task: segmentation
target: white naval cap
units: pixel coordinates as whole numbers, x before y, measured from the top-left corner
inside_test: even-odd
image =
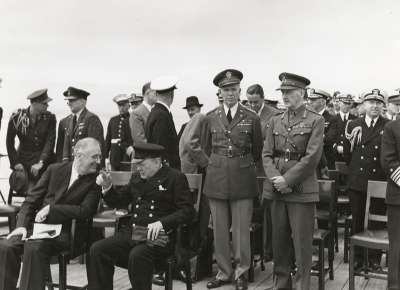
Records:
[[[151,81],[150,86],[151,89],[157,91],[157,92],[168,91],[173,90],[177,88],[176,85],[178,81],[177,77],[173,76],[162,76]]]
[[[124,101],[129,101],[130,96],[126,94],[119,94],[113,98],[113,100],[116,104],[117,103]]]

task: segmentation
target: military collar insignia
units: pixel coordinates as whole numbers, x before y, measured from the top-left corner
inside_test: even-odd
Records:
[[[160,184],[159,183],[158,190],[161,191],[166,191],[167,189],[162,186],[164,185]]]

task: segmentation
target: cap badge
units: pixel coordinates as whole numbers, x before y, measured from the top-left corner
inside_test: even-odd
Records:
[[[231,79],[232,75],[233,74],[229,71],[225,73],[227,74],[226,75],[227,79]]]
[[[373,89],[375,90],[372,90],[373,95],[379,95],[380,91],[377,89]]]

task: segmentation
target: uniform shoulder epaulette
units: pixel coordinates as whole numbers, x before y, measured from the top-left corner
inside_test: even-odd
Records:
[[[13,118],[17,116],[26,111],[27,110],[23,109],[20,108],[16,110],[11,114],[11,118]]]
[[[210,111],[206,113],[208,114],[206,114],[207,116],[210,115],[215,112],[220,108],[218,107],[215,108]]]
[[[241,106],[242,109],[247,112],[255,116],[258,116],[256,112],[251,109],[244,106]]]

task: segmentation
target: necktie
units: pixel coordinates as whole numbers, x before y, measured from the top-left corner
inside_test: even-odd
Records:
[[[228,112],[227,117],[229,123],[231,123],[232,119],[231,111],[229,108]]]
[[[374,119],[372,119],[370,123],[370,128],[373,128],[374,124]]]
[[[347,123],[347,118],[345,114],[344,117],[344,123]]]
[[[77,121],[77,117],[78,116],[74,115],[73,120],[73,129],[75,129]]]

